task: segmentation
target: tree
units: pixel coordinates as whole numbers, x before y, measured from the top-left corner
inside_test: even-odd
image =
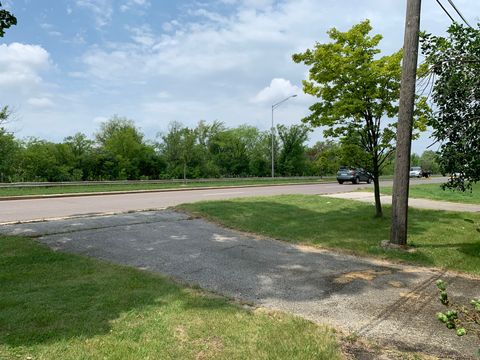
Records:
[[[325,136],[340,138],[355,132],[359,138],[359,145],[369,155],[370,159],[365,167],[373,176],[375,199],[376,216],[382,216],[382,209],[380,199],[379,178],[382,168],[394,149],[396,123],[388,119],[394,118],[398,113],[398,106],[401,70],[402,50],[387,56],[379,57],[378,43],[383,39],[381,35],[368,36],[372,29],[370,22],[366,20],[354,26],[344,33],[334,28],[327,32],[332,42],[323,44],[317,43],[313,49],[308,49],[303,53],[293,54],[293,60],[297,63],[303,63],[309,67],[309,80],[303,81],[303,88],[305,93],[318,97],[321,100],[310,107],[311,114],[302,120],[314,126],[326,126]],[[425,98],[418,99],[415,125],[417,129],[424,129],[428,110]]]
[[[444,173],[451,174],[459,174],[459,176],[452,176],[446,186],[464,191],[471,187],[471,183],[480,181],[480,24],[477,29],[463,26],[455,23],[447,31],[448,37],[433,36],[429,34],[423,34],[421,41],[421,47],[429,70],[425,75],[434,74],[435,80],[432,90],[433,100],[436,106],[436,111],[430,123],[433,129],[433,136],[441,145],[439,152],[441,166]]]
[[[187,177],[198,177],[198,172],[194,169],[198,166],[197,137],[195,130],[184,127],[178,122],[171,122],[168,133],[162,136],[162,143],[158,145],[164,157],[167,164],[167,176],[171,178],[183,178],[185,181]]]
[[[17,25],[17,20],[15,16],[8,11],[4,9],[1,9],[2,5],[0,1],[0,37],[3,37],[5,33],[5,30],[9,28],[13,25]]]
[[[92,155],[94,148],[94,141],[87,138],[85,134],[79,132],[74,135],[65,138],[63,144],[65,146],[68,148],[73,157],[73,166],[74,168],[72,176],[75,180],[87,180],[91,171],[91,163]]]
[[[309,128],[304,125],[293,125],[289,127],[282,125],[277,126],[278,134],[281,144],[281,148],[278,160],[278,168],[280,173],[285,176],[304,175],[306,168],[306,161],[307,159],[305,151],[306,151],[305,143],[308,139]]]
[[[427,151],[424,151],[419,159],[419,165],[421,166],[422,170],[427,172],[431,174],[438,174],[440,173],[439,158],[437,153],[433,151],[429,150],[425,150]]]
[[[143,135],[135,125],[133,121],[126,118],[114,115],[111,119],[101,125],[101,129],[96,135],[97,142],[102,146],[103,150],[109,153],[115,157],[119,165],[119,178],[134,179],[140,177],[138,165],[142,152],[145,151],[145,145],[143,141]]]
[[[311,162],[311,170],[309,174],[319,176],[332,175],[336,173],[341,165],[340,156],[340,145],[330,140],[325,141],[320,141],[315,144],[311,148],[307,149],[306,153]]]
[[[58,144],[33,138],[29,138],[24,144],[19,156],[20,170],[20,178],[32,181],[63,181],[80,180],[74,176],[74,158],[73,154],[68,146],[64,144]]]
[[[7,106],[4,106],[0,111],[0,182],[2,182],[13,175],[12,171],[14,162],[13,161],[13,155],[18,148],[16,143],[12,134],[8,133],[3,126],[6,122],[11,114]],[[18,23],[15,16],[8,11],[2,8],[2,5],[0,1],[0,37],[4,37],[5,30]]]
[[[15,158],[20,148],[18,143],[15,139],[14,135],[6,130],[5,125],[9,120],[11,113],[9,109],[5,105],[0,111],[0,182],[9,181],[13,178],[15,174],[16,160]]]
[[[245,129],[239,128],[233,128],[218,133],[211,141],[209,150],[212,155],[215,162],[219,168],[222,175],[230,176],[247,175],[249,168],[249,155],[248,143]]]

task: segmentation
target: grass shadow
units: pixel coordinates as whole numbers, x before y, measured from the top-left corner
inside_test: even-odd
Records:
[[[220,223],[225,226],[290,242],[308,244],[334,249],[341,249],[358,254],[371,255],[425,265],[443,267],[467,272],[480,273],[480,259],[477,252],[479,244],[478,240],[480,235],[477,230],[480,217],[476,214],[470,214],[427,210],[409,209],[409,244],[413,245],[410,252],[383,249],[380,245],[381,241],[389,239],[391,206],[384,206],[384,218],[374,218],[374,210],[371,204],[339,199],[307,196],[290,195],[269,198],[241,199],[213,202],[206,202],[184,205],[180,207]],[[442,245],[452,248],[448,253],[440,249]]]
[[[229,306],[224,299],[205,299],[193,296],[170,280],[134,269],[91,260],[79,256],[52,251],[43,245],[33,244],[34,240],[12,237],[0,237],[0,287],[2,296],[0,298],[0,343],[15,347],[24,345],[28,346],[74,338],[89,338],[101,334],[108,334],[112,327],[112,323],[126,314],[138,313],[152,305],[157,308],[175,303],[182,308],[199,308],[216,310]]]

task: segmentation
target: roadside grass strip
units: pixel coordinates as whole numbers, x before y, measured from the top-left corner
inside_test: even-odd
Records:
[[[201,216],[227,227],[289,242],[345,251],[349,253],[399,261],[420,265],[424,265],[480,275],[480,214],[413,209],[409,209],[408,250],[383,249],[381,242],[389,239],[391,219],[390,220],[391,207],[384,205],[384,218],[375,218],[373,204],[318,196],[294,195],[283,196],[246,198],[223,201],[212,201],[181,205],[176,207],[197,216]]]
[[[474,184],[472,186],[472,191],[463,192],[449,189],[443,190],[440,184],[429,184],[411,185],[409,189],[409,198],[422,198],[426,199],[444,201],[474,204],[480,204],[480,183]],[[392,195],[392,187],[381,187],[381,193],[387,195]],[[370,188],[366,188],[361,191],[374,191]]]
[[[37,195],[57,195],[64,194],[87,193],[123,191],[158,190],[179,189],[216,187],[241,186],[253,186],[291,184],[312,184],[332,181],[331,177],[323,179],[283,179],[269,180],[271,179],[260,180],[256,179],[248,180],[211,181],[199,182],[190,181],[184,184],[181,181],[169,183],[143,183],[121,184],[107,184],[79,185],[72,185],[64,186],[52,184],[47,186],[11,187],[0,187],[0,197],[18,196]]]

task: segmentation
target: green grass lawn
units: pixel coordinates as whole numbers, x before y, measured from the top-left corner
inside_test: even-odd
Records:
[[[310,244],[333,249],[340,249],[359,254],[405,261],[411,263],[438,267],[476,274],[480,274],[480,214],[472,213],[459,213],[413,209],[409,210],[409,243],[412,251],[384,250],[380,245],[380,241],[389,239],[390,223],[390,207],[384,206],[384,219],[374,218],[374,209],[372,205],[360,202],[316,196],[286,195],[273,197],[255,198],[246,198],[224,201],[215,201],[181,205],[179,208],[200,216],[204,216],[223,225],[244,231],[256,233],[294,243]]]
[[[131,268],[119,266],[69,254],[55,252],[29,239],[14,237],[0,237],[0,359],[222,359],[338,359],[342,358],[334,333],[330,330],[294,316],[274,312],[245,310],[221,297],[180,286],[165,278]]]
[[[101,184],[90,185],[46,186],[42,186],[15,188],[0,188],[0,197],[5,196],[40,195],[79,193],[122,191],[170,189],[209,187],[238,186],[249,185],[267,185],[276,184],[299,183],[316,183],[335,180],[334,178],[312,179],[280,179],[272,180],[267,178],[265,179],[239,180],[198,182],[188,182],[184,185],[182,182],[166,183],[115,184],[111,185]]]
[[[466,203],[476,204],[480,204],[480,183],[472,185],[472,191],[463,192],[446,189],[447,190],[442,190],[439,184],[428,184],[414,185],[410,186],[409,196],[412,198],[424,198],[428,199],[446,201]],[[391,195],[392,191],[392,187],[382,187],[380,191],[384,194]],[[368,189],[369,191],[373,191],[373,189]]]

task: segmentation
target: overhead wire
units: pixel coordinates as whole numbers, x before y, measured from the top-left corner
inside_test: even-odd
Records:
[[[465,18],[454,3],[453,0],[447,0],[460,17],[465,23],[465,24],[471,28],[473,28],[472,27]]]
[[[448,16],[451,20],[453,22],[455,22],[454,18],[453,18],[447,10],[439,0],[436,0],[436,1],[443,10]]]

